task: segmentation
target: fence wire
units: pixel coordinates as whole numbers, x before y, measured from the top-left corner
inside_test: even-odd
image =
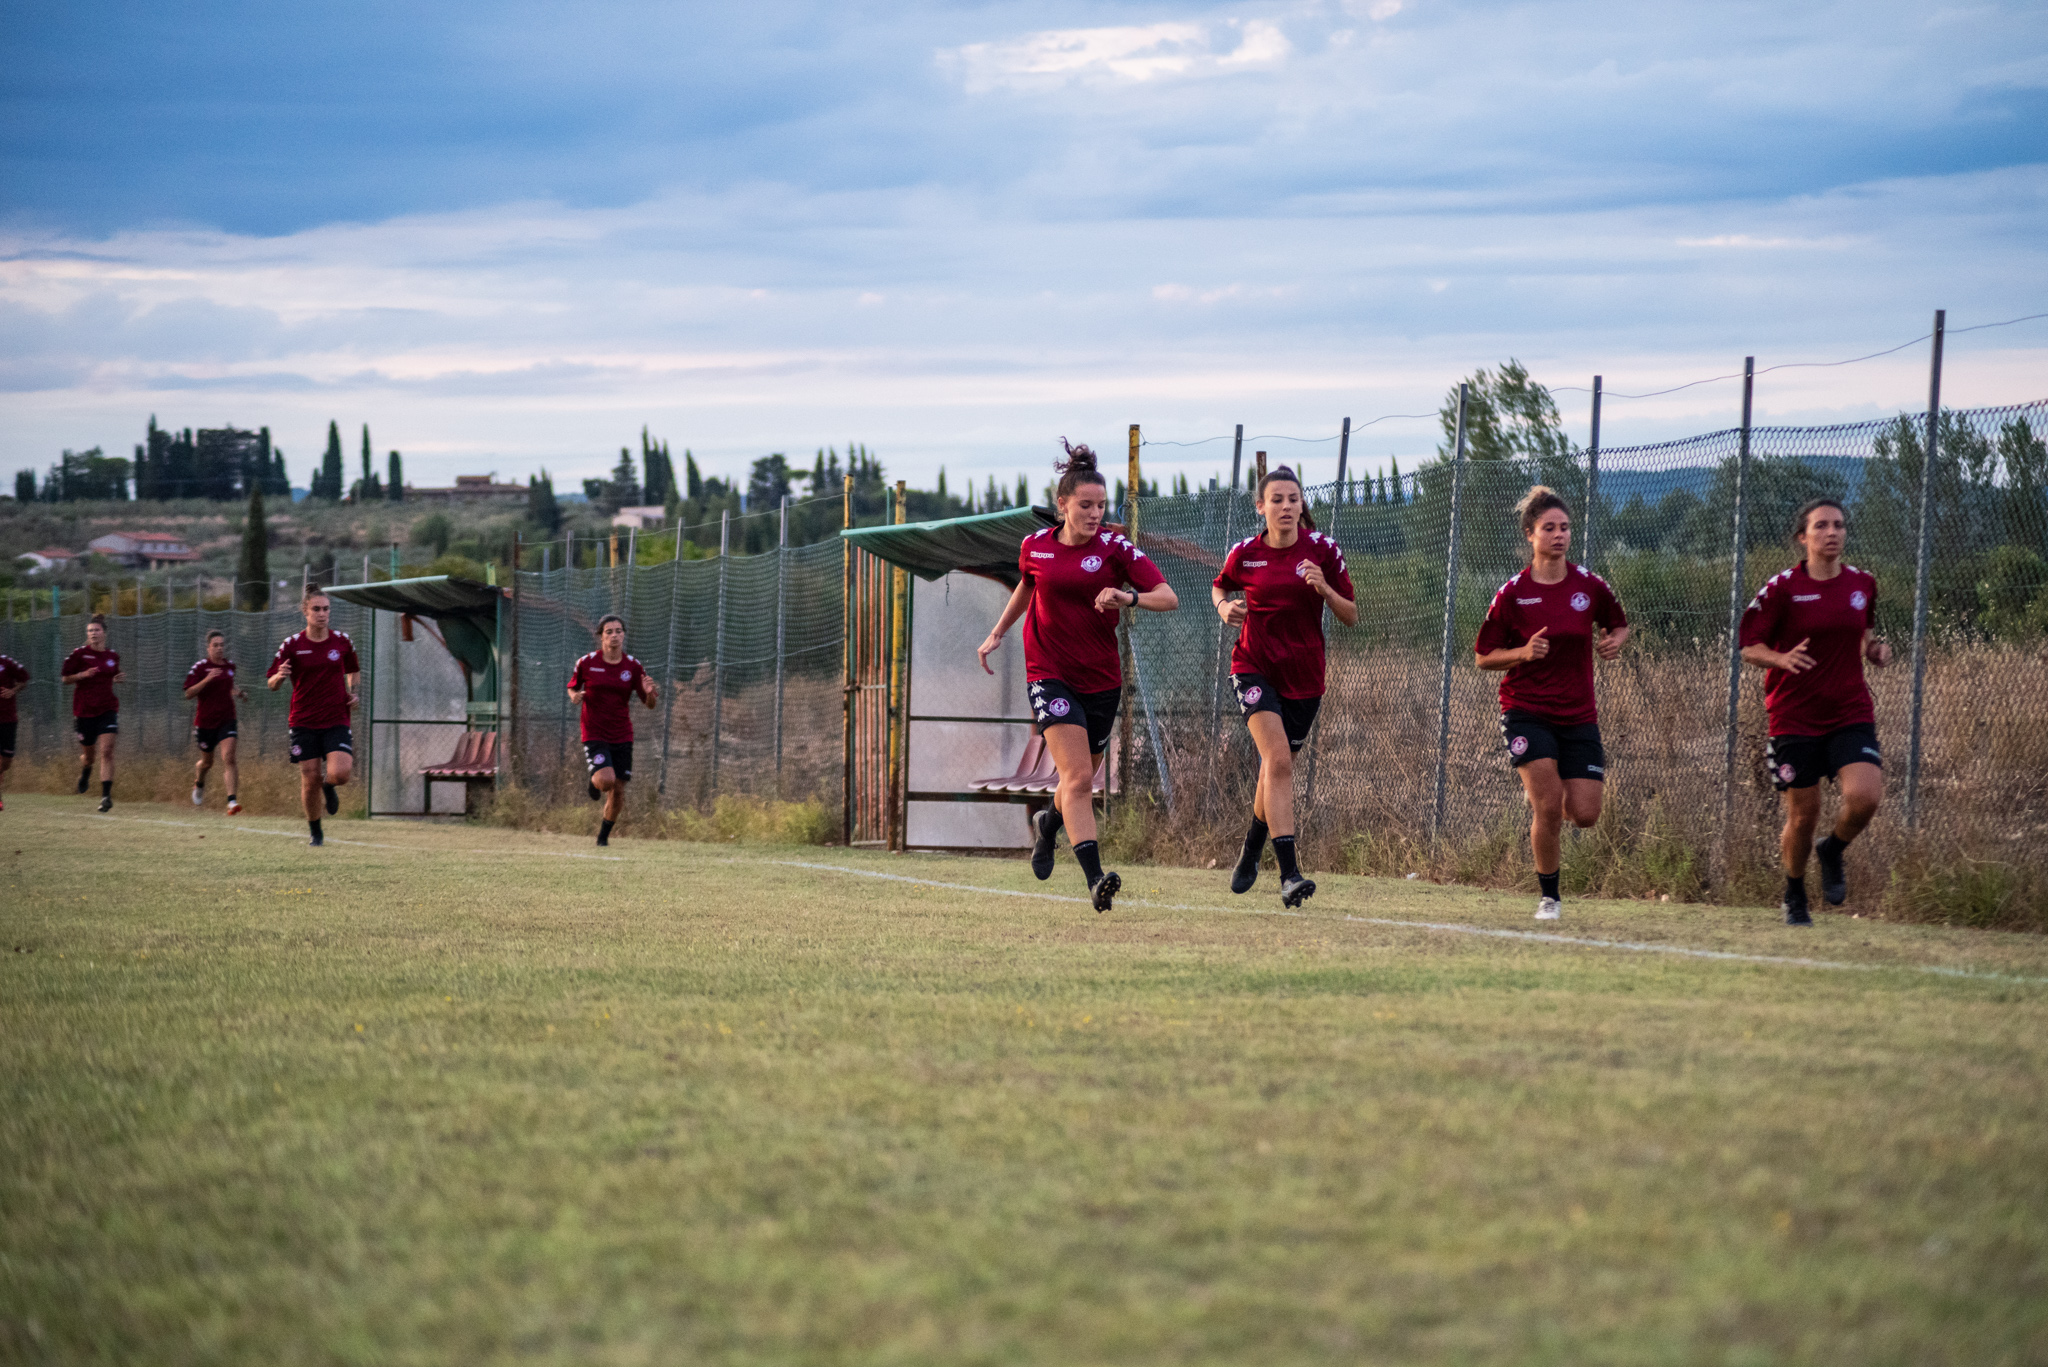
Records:
[[[1359,626],[1329,625],[1328,695],[1298,778],[1307,828],[1327,840],[1367,831],[1421,840],[1481,838],[1519,819],[1520,790],[1499,752],[1497,681],[1472,667],[1471,646],[1492,594],[1526,559],[1512,507],[1532,482],[1556,487],[1575,507],[1575,558],[1611,581],[1635,629],[1623,657],[1597,669],[1610,807],[1734,863],[1772,860],[1778,807],[1765,771],[1760,671],[1737,672],[1734,740],[1729,733],[1730,610],[1797,557],[1788,540],[1793,511],[1814,496],[1841,499],[1850,513],[1848,559],[1878,577],[1880,629],[1897,651],[1891,668],[1870,673],[1886,760],[1889,829],[1904,821],[1907,774],[1917,758],[1921,828],[2006,838],[2015,858],[2039,861],[2048,836],[2048,707],[2041,687],[2048,616],[2048,403],[1941,413],[1937,459],[1927,469],[1925,416],[1816,428],[1760,427],[1739,431],[1531,460],[1467,460],[1459,496],[1458,561],[1448,564],[1454,463],[1437,456],[1397,479],[1360,475],[1307,490],[1317,523],[1343,545],[1359,595]],[[560,554],[531,546],[505,612],[504,721],[511,774],[547,798],[568,799],[584,784],[576,720],[564,683],[606,612],[626,619],[629,649],[664,687],[657,711],[636,711],[636,778],[663,806],[702,805],[725,793],[815,800],[839,811],[844,760],[842,670],[845,612],[841,545],[831,541],[750,555],[563,567]],[[1230,545],[1259,529],[1247,489],[1197,489],[1143,501],[1140,538],[1182,598],[1176,614],[1135,614],[1131,787],[1185,824],[1231,828],[1248,808],[1257,764],[1226,682],[1234,633],[1208,609],[1208,585]],[[192,711],[179,686],[210,628],[225,630],[250,692],[240,727],[245,754],[282,755],[287,697],[255,686],[277,643],[300,625],[297,610],[203,611],[196,606],[114,619],[109,633],[130,680],[121,688],[124,750],[186,752]],[[34,672],[20,699],[24,753],[55,753],[72,745],[59,662],[82,638],[82,599],[61,616],[0,622],[0,647]],[[1924,631],[1913,634],[1922,483],[1932,506]],[[363,641],[368,615],[337,600],[334,624]],[[1913,752],[1916,661],[1923,678],[1918,754]],[[1447,705],[1444,620],[1447,584],[1452,596]],[[670,538],[644,537],[642,561]]]

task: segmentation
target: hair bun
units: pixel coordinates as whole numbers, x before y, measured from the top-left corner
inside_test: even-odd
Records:
[[[1065,460],[1055,462],[1055,470],[1061,473],[1072,471],[1092,471],[1098,468],[1097,458],[1091,447],[1085,444],[1073,445],[1062,436],[1061,443],[1066,455]]]

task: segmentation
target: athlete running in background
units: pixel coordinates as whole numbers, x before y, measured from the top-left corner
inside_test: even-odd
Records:
[[[225,634],[216,629],[207,634],[204,657],[193,665],[184,680],[184,696],[195,700],[194,738],[201,755],[196,763],[191,800],[194,806],[204,805],[204,781],[218,751],[227,795],[226,815],[239,815],[237,748],[237,699],[248,695],[235,684],[236,666],[227,656]]]
[[[1830,905],[1842,905],[1847,893],[1843,853],[1874,817],[1883,795],[1881,753],[1863,663],[1884,668],[1892,652],[1875,634],[1877,586],[1873,575],[1842,562],[1847,520],[1840,503],[1817,499],[1799,510],[1791,537],[1804,559],[1765,583],[1741,618],[1739,639],[1743,661],[1765,669],[1765,699],[1770,740],[1767,758],[1776,788],[1786,796],[1787,816],[1780,839],[1786,886],[1781,908],[1789,925],[1811,925],[1804,876],[1810,847],[1820,857],[1822,893]],[[1835,778],[1841,796],[1831,833],[1815,846],[1822,778]]]
[[[632,778],[634,732],[630,715],[630,701],[637,695],[650,710],[656,705],[657,691],[641,662],[624,652],[625,628],[622,618],[608,614],[599,621],[598,634],[600,649],[578,659],[567,684],[568,698],[580,707],[580,726],[589,774],[588,792],[591,800],[604,799],[596,845],[605,846],[623,809],[623,785]]]
[[[9,656],[0,653],[0,810],[4,810],[4,793],[5,777],[12,764],[16,748],[18,721],[17,694],[31,677],[27,669]]]
[[[1244,894],[1254,885],[1263,850],[1270,831],[1279,868],[1283,906],[1297,907],[1315,892],[1315,883],[1301,875],[1296,858],[1292,756],[1301,749],[1317,716],[1325,689],[1324,606],[1348,627],[1357,624],[1355,593],[1341,551],[1332,538],[1315,531],[1297,475],[1282,465],[1261,479],[1257,498],[1266,529],[1232,548],[1212,585],[1212,601],[1224,623],[1242,628],[1231,658],[1232,680],[1244,718],[1260,757],[1260,773],[1253,804],[1253,819],[1230,884],[1233,893]]]
[[[125,681],[118,652],[108,649],[104,615],[93,613],[86,626],[86,644],[72,651],[59,670],[63,684],[76,687],[73,702],[74,723],[81,750],[81,771],[76,792],[83,794],[88,790],[95,754],[99,763],[101,798],[98,809],[102,813],[112,810],[111,790],[115,773],[115,744],[118,732],[119,702],[113,690],[115,684]]]
[[[1563,498],[1538,484],[1516,505],[1522,531],[1531,548],[1531,563],[1497,591],[1473,647],[1480,670],[1506,671],[1499,690],[1502,735],[1532,810],[1531,845],[1540,888],[1536,920],[1555,920],[1562,914],[1559,886],[1561,828],[1566,818],[1581,829],[1595,825],[1601,812],[1606,764],[1597,719],[1593,658],[1616,659],[1629,634],[1626,616],[1606,580],[1566,560],[1571,538],[1571,513]]]
[[[351,714],[358,701],[355,691],[361,665],[347,635],[330,629],[331,602],[325,593],[314,587],[302,601],[306,628],[282,642],[267,672],[267,686],[273,691],[289,681],[291,687],[288,727],[291,760],[300,770],[302,806],[308,821],[312,846],[323,846],[322,813],[334,815],[340,806],[336,789],[350,780],[353,760]]]
[[[1101,868],[1092,795],[1093,778],[1104,757],[1124,687],[1115,630],[1120,609],[1138,607],[1161,612],[1177,608],[1177,597],[1153,562],[1124,535],[1101,529],[1110,504],[1108,487],[1088,446],[1065,446],[1067,459],[1055,463],[1061,477],[1055,497],[1062,524],[1025,537],[1019,551],[1020,582],[976,655],[983,668],[1012,625],[1022,616],[1028,694],[1037,727],[1056,766],[1058,783],[1052,806],[1034,816],[1033,872],[1042,881],[1052,874],[1057,833],[1064,824],[1098,912],[1108,911],[1121,885],[1119,874]]]

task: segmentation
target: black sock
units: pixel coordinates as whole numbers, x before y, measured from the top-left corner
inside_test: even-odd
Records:
[[[202,773],[195,777],[194,785],[196,789],[203,789],[205,775]]]
[[[227,801],[233,803],[237,801],[237,795],[231,791],[227,796]]]
[[[601,824],[599,837],[600,841],[607,840],[615,825],[615,819],[601,819]]]
[[[1083,869],[1088,885],[1092,888],[1103,876],[1097,840],[1092,839],[1074,843],[1072,847],[1073,853]]]
[[[102,780],[101,785],[102,796],[105,797],[111,795],[112,780]]]
[[[1272,837],[1272,843],[1282,880],[1294,880],[1299,878],[1300,874],[1296,860],[1296,837],[1292,835]]]
[[[84,794],[87,790],[92,772],[92,765],[89,761],[82,768],[78,782],[77,791]]]
[[[1786,886],[1785,899],[1795,904],[1803,904],[1806,900],[1806,889],[1803,875],[1787,875],[1785,880]]]
[[[318,839],[323,839],[322,823],[320,819],[309,820],[309,829],[313,838]]]
[[[1818,848],[1830,858],[1839,858],[1850,844],[1831,833],[1820,842]]]
[[[1559,885],[1560,871],[1546,874],[1538,871],[1537,875],[1542,896],[1555,900],[1560,898]]]
[[[1255,817],[1248,829],[1243,848],[1243,862],[1255,861],[1263,852],[1269,833],[1267,822]]]

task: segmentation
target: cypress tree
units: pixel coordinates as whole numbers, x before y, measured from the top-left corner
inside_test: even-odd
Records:
[[[1390,457],[1390,470],[1386,481],[1388,488],[1389,502],[1394,505],[1398,505],[1404,502],[1398,460]]]
[[[391,450],[388,457],[388,476],[386,490],[386,499],[391,502],[403,502],[404,492],[401,455],[399,451]]]
[[[362,429],[361,459],[362,471],[361,482],[358,488],[358,501],[363,502],[382,499],[383,493],[374,470],[370,430],[365,422]]]
[[[686,496],[689,501],[694,502],[703,497],[703,481],[699,470],[690,451],[686,447]]]
[[[262,484],[258,482],[251,487],[237,572],[237,605],[247,611],[264,611],[268,606],[270,592],[267,555],[268,534]]]
[[[25,469],[17,472],[15,484],[15,496],[18,502],[25,504],[35,501],[37,495],[35,475],[33,469]]]
[[[342,450],[337,423],[331,420],[326,450],[320,473],[311,492],[313,496],[338,501],[344,493],[344,478]]]

